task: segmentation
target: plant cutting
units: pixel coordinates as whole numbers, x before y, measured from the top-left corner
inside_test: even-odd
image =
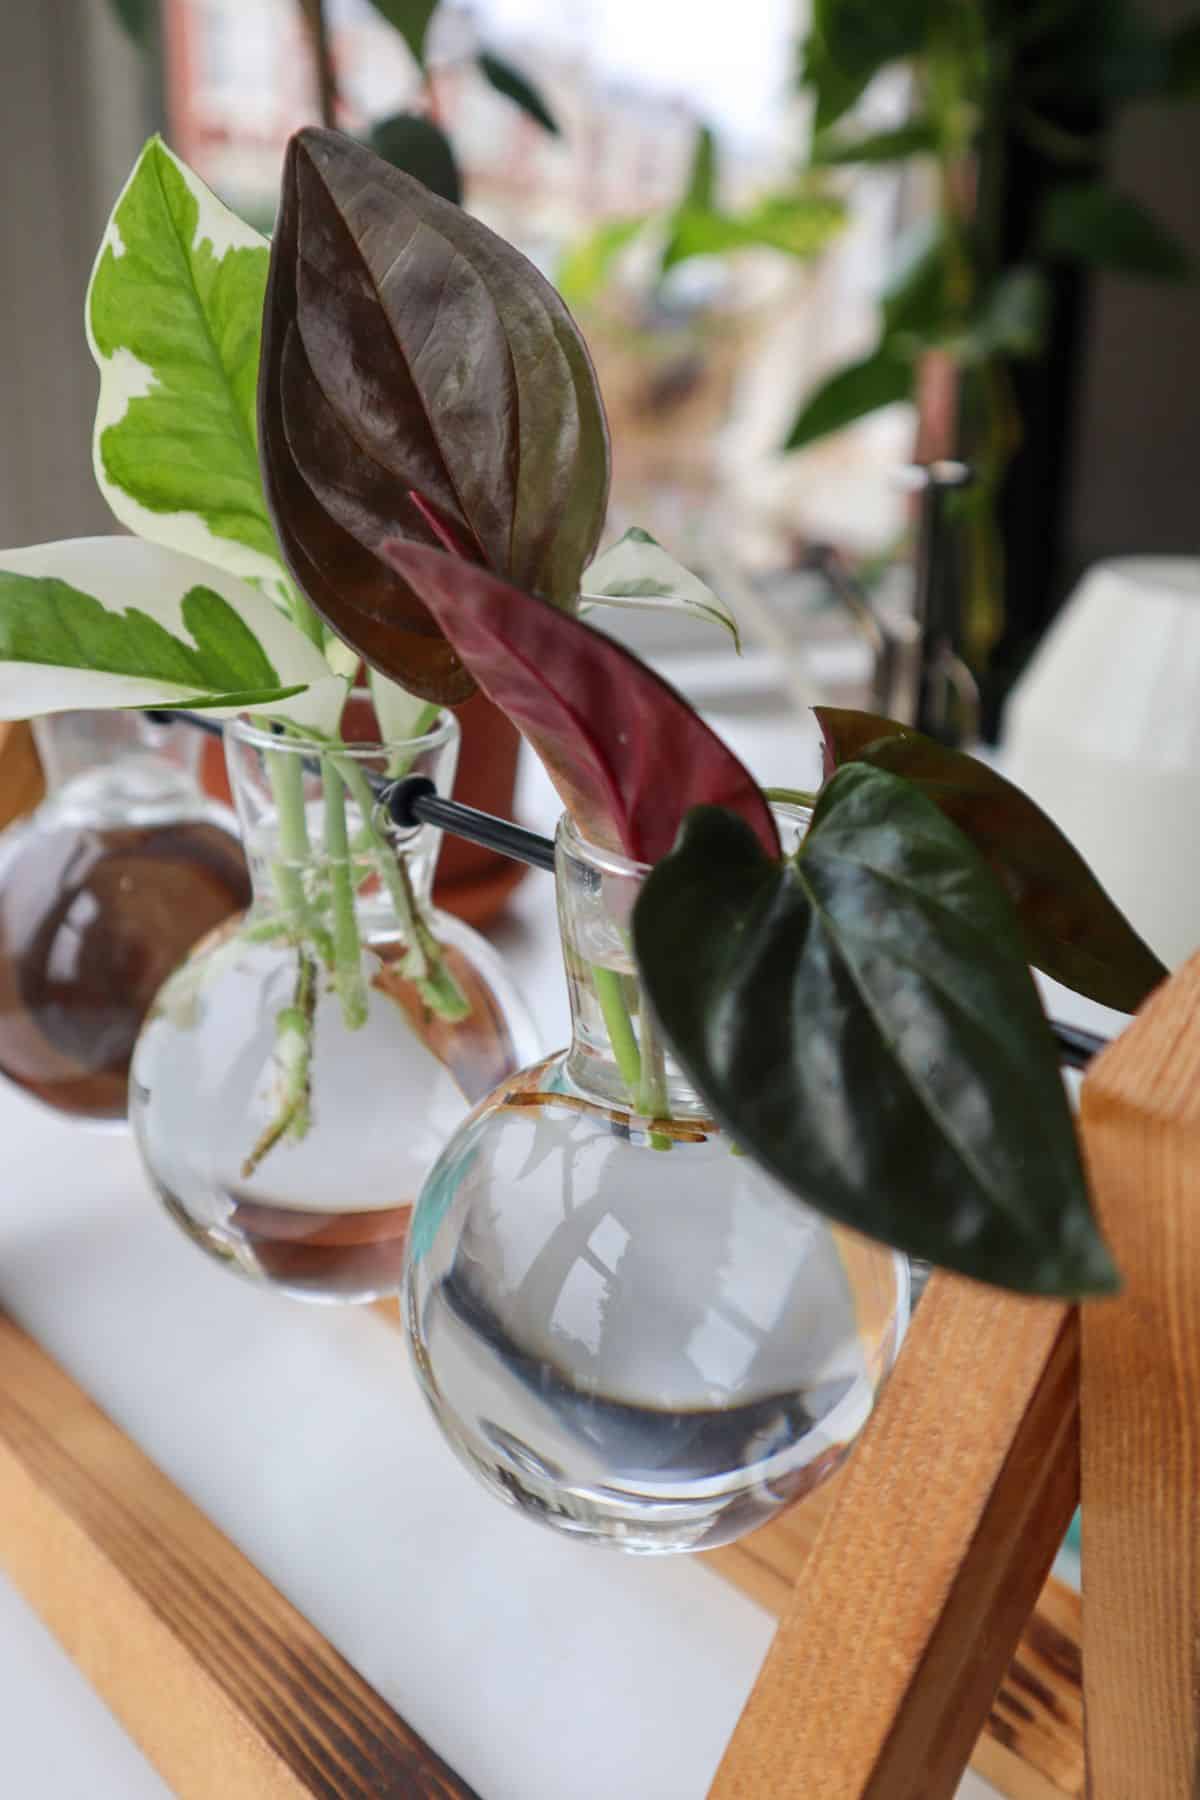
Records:
[[[372,1008],[396,1002],[399,982],[416,1003],[400,1010],[406,1032],[443,1047],[448,1028],[478,1029],[480,987],[445,948],[446,920],[433,927],[424,882],[429,860],[415,864],[381,820],[376,798],[381,783],[434,760],[444,786],[453,778],[454,727],[439,723],[439,700],[470,691],[469,676],[402,686],[372,671],[369,709],[351,691],[361,654],[319,619],[287,568],[268,507],[259,462],[255,397],[270,248],[157,139],[147,144],[112,212],[88,290],[85,327],[101,378],[93,447],[97,481],[128,537],[77,540],[0,553],[0,712],[10,718],[76,707],[169,707],[249,716],[267,736],[256,741],[257,770],[242,780],[242,822],[255,819],[263,841],[247,847],[261,866],[253,933],[288,959],[293,973],[277,1006],[274,1070],[268,1114],[248,1128],[239,1163],[244,1179],[308,1137],[320,1103],[313,1091],[315,997],[329,989],[347,1032],[364,1031]],[[601,567],[596,604],[686,604],[712,615],[713,598],[648,540]],[[380,989],[375,955],[363,941],[363,906],[374,907],[383,895],[402,954]],[[454,652],[435,643],[434,657],[452,665]]]

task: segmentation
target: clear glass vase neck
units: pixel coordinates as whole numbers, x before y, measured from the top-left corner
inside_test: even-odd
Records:
[[[378,924],[397,910],[389,889],[400,864],[412,898],[422,907],[429,903],[442,833],[427,827],[405,833],[394,828],[379,797],[379,781],[403,774],[427,774],[443,794],[453,786],[459,743],[458,723],[446,712],[423,735],[409,740],[333,742],[278,735],[245,720],[230,721],[225,730],[226,759],[231,791],[250,870],[256,908],[274,910],[279,904],[281,886],[296,878],[316,889],[328,881],[335,866],[349,864],[356,911],[365,922]]]
[[[572,1018],[572,1040],[564,1061],[567,1078],[581,1093],[646,1118],[707,1119],[707,1107],[668,1049],[645,996],[632,945],[632,913],[650,867],[588,841],[568,814],[562,815],[556,836],[556,886],[559,923]],[[795,852],[809,827],[811,810],[791,804],[772,807],[784,854]]]
[[[634,959],[631,930],[633,908],[649,868],[587,841],[568,815],[562,816],[556,837],[556,886],[559,924],[571,1013],[572,1039],[564,1061],[567,1078],[584,1096],[648,1119],[693,1119],[706,1117],[705,1105],[667,1049],[645,996]]]
[[[48,814],[96,826],[124,823],[145,824],[168,818],[201,817],[211,809],[200,783],[201,732],[181,721],[160,722],[139,711],[73,711],[43,716],[32,724],[47,791],[44,807]]]

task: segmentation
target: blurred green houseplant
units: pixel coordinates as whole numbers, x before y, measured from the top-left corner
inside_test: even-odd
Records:
[[[637,238],[653,239],[654,278],[660,282],[674,267],[692,258],[721,256],[740,250],[765,248],[804,260],[815,256],[843,226],[847,212],[843,202],[818,177],[806,175],[785,188],[764,194],[740,210],[730,210],[722,204],[714,136],[709,126],[698,129],[684,190],[677,205],[667,214],[649,211],[607,219],[567,252],[557,272],[557,286],[569,304],[579,309],[594,301],[613,275],[616,264]]]
[[[1067,265],[1173,281],[1190,273],[1185,249],[1152,213],[1106,180],[1102,164],[1115,111],[1133,101],[1192,98],[1200,92],[1200,14],[1168,33],[1150,24],[1133,0],[891,0],[885,7],[862,0],[815,0],[811,29],[802,46],[798,80],[813,100],[812,168],[927,163],[933,177],[934,213],[883,292],[878,341],[866,356],[833,372],[804,402],[784,446],[795,451],[890,403],[916,399],[921,364],[933,352],[949,362],[957,392],[956,451],[974,464],[977,480],[963,500],[967,530],[968,633],[977,655],[997,631],[1004,607],[1003,551],[996,516],[1000,486],[1021,438],[1022,420],[1013,392],[1012,364],[1048,354],[1057,274]],[[875,132],[854,126],[855,106],[876,74],[902,67],[911,73],[909,117],[899,125]],[[1013,151],[1023,147],[1036,153],[1041,195],[1021,244],[1012,245]]]

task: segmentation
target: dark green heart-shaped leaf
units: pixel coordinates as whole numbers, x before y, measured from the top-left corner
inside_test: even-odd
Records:
[[[436,123],[416,114],[398,113],[374,123],[369,134],[370,146],[383,160],[419,181],[433,193],[455,204],[462,204],[462,184],[460,170],[450,141]]]
[[[417,596],[377,552],[385,539],[447,545],[558,605],[577,606],[581,572],[595,552],[607,505],[610,449],[602,403],[587,349],[562,301],[528,260],[486,227],[342,134],[309,128],[291,139],[285,166],[280,215],[271,253],[259,388],[260,447],[266,490],[280,542],[295,578],[326,622],[365,657],[423,698],[452,703],[468,695],[472,682]]]
[[[1116,1276],[1091,1214],[1076,1138],[1051,1039],[1008,904],[969,843],[913,785],[875,768],[855,764],[839,772],[821,796],[809,833],[795,857],[780,864],[767,857],[743,822],[714,808],[691,813],[676,849],[648,876],[632,919],[636,957],[650,1000],[674,1051],[724,1129],[792,1192],[827,1215],[896,1247],[966,1275],[1024,1292],[1070,1296],[1111,1290]]]
[[[558,124],[539,91],[521,72],[506,60],[489,51],[483,50],[478,53],[477,60],[480,70],[493,89],[511,101],[544,130],[554,136],[561,135]]]
[[[882,344],[870,356],[836,371],[810,396],[792,426],[783,448],[789,451],[800,449],[822,437],[841,429],[881,407],[912,398],[915,386],[915,369],[911,361]]]
[[[1028,796],[987,765],[963,753],[948,749],[896,722],[853,710],[819,707],[815,709],[825,739],[827,772],[851,761],[862,761],[912,781],[972,842],[1017,909],[1027,959],[1049,976],[1097,1001],[1129,1013],[1137,1009],[1167,973],[1058,827]]]

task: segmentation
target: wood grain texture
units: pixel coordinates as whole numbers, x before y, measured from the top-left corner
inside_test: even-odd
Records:
[[[0,722],[0,829],[34,809],[41,800],[44,790],[43,776],[31,729],[26,721]]]
[[[1076,1505],[1078,1493],[1078,1317],[1073,1308],[1004,1295],[939,1274],[929,1286],[888,1389],[851,1459],[710,1793],[716,1800],[951,1800]]]
[[[29,1338],[0,1313],[0,1555],[7,1571],[180,1800],[367,1800],[479,1800],[329,1644]]]
[[[1086,1793],[1081,1652],[1081,1602],[1079,1593],[1053,1578],[1045,1586],[1036,1609],[1028,1621],[971,1759],[971,1766],[1010,1800],[1081,1800]]]
[[[1095,1063],[1085,1084],[1082,1111],[1095,1203],[1125,1283],[1120,1297],[1084,1309],[1082,1343],[1082,1470],[1084,1501],[1084,1673],[1090,1779],[1097,1800],[1193,1800],[1200,1791],[1200,962],[1198,956],[1159,990],[1130,1027]]]
[[[1082,1695],[1080,1594],[1051,1576],[1024,1630],[971,1757],[971,1766],[1009,1800],[1081,1800],[1085,1792]],[[701,1560],[777,1617],[787,1611],[794,1588],[839,1490],[840,1475],[768,1525],[736,1543],[704,1554]]]

